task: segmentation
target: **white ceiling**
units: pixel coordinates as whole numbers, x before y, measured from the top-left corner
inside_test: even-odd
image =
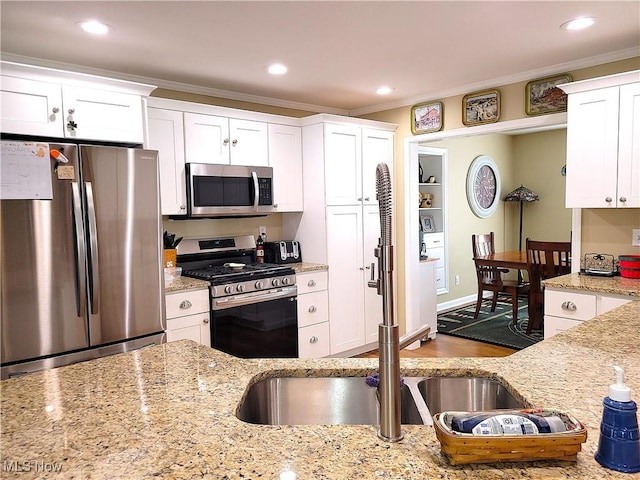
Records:
[[[117,74],[118,78],[141,80],[163,87],[301,109],[354,115],[427,101],[640,55],[640,1],[626,1],[377,1],[256,1],[130,1],[114,2],[86,1],[2,1],[0,5],[1,21],[1,47],[3,59],[28,61],[45,66],[70,67],[90,73]],[[90,37],[75,25],[85,19],[99,19],[115,29],[108,37]],[[596,16],[596,26],[574,33],[559,28],[562,23],[579,16]],[[278,78],[266,74],[265,66],[276,61],[289,65],[289,73]],[[374,91],[383,84],[394,87],[392,94],[381,98]]]

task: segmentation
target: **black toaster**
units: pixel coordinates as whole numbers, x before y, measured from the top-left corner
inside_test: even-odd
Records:
[[[279,242],[265,242],[264,247],[264,258],[266,263],[276,263],[274,264],[302,262],[302,259],[300,245],[298,241],[281,241]]]

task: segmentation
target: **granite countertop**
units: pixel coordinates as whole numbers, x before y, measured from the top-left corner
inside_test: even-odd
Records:
[[[576,462],[551,461],[451,466],[442,454],[432,426],[403,425],[404,441],[389,444],[377,438],[375,426],[264,426],[243,423],[234,415],[248,385],[263,378],[275,376],[361,376],[377,371],[377,359],[266,359],[242,360],[186,340],[112,356],[0,382],[1,396],[1,444],[2,478],[40,478],[48,471],[46,478],[136,479],[149,478],[194,479],[375,479],[575,479],[629,479],[634,477],[603,468],[593,459],[598,440],[603,398],[614,378],[613,365],[622,365],[636,401],[640,400],[640,353],[637,336],[640,325],[640,302],[632,302],[505,358],[402,358],[401,373],[407,376],[442,375],[481,375],[502,380],[511,391],[531,405],[569,411],[588,428],[588,437]]]
[[[205,289],[209,287],[210,283],[208,281],[182,276],[180,276],[169,283],[165,283],[165,293],[171,293],[180,291],[184,291],[198,289]]]
[[[625,278],[620,276],[607,277],[603,277],[584,275],[576,273],[551,278],[543,281],[544,287],[581,290],[596,293],[622,295],[640,298],[640,279]]]
[[[329,267],[325,264],[320,264],[305,262],[301,262],[299,263],[294,263],[287,265],[293,267],[297,274],[305,273],[315,271],[327,271]]]

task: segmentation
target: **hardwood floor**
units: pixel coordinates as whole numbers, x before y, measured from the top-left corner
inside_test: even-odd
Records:
[[[423,342],[419,348],[414,350],[403,349],[400,353],[401,358],[442,357],[504,357],[516,352],[517,350],[512,349],[447,335],[437,334],[435,339]],[[359,355],[357,357],[370,358],[378,358],[378,352],[376,350]]]

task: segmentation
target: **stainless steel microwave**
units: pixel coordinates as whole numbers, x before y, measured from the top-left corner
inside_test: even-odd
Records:
[[[264,215],[274,212],[273,203],[273,167],[244,166],[195,163],[186,163],[186,174],[187,214],[189,218],[208,217],[241,216]]]

